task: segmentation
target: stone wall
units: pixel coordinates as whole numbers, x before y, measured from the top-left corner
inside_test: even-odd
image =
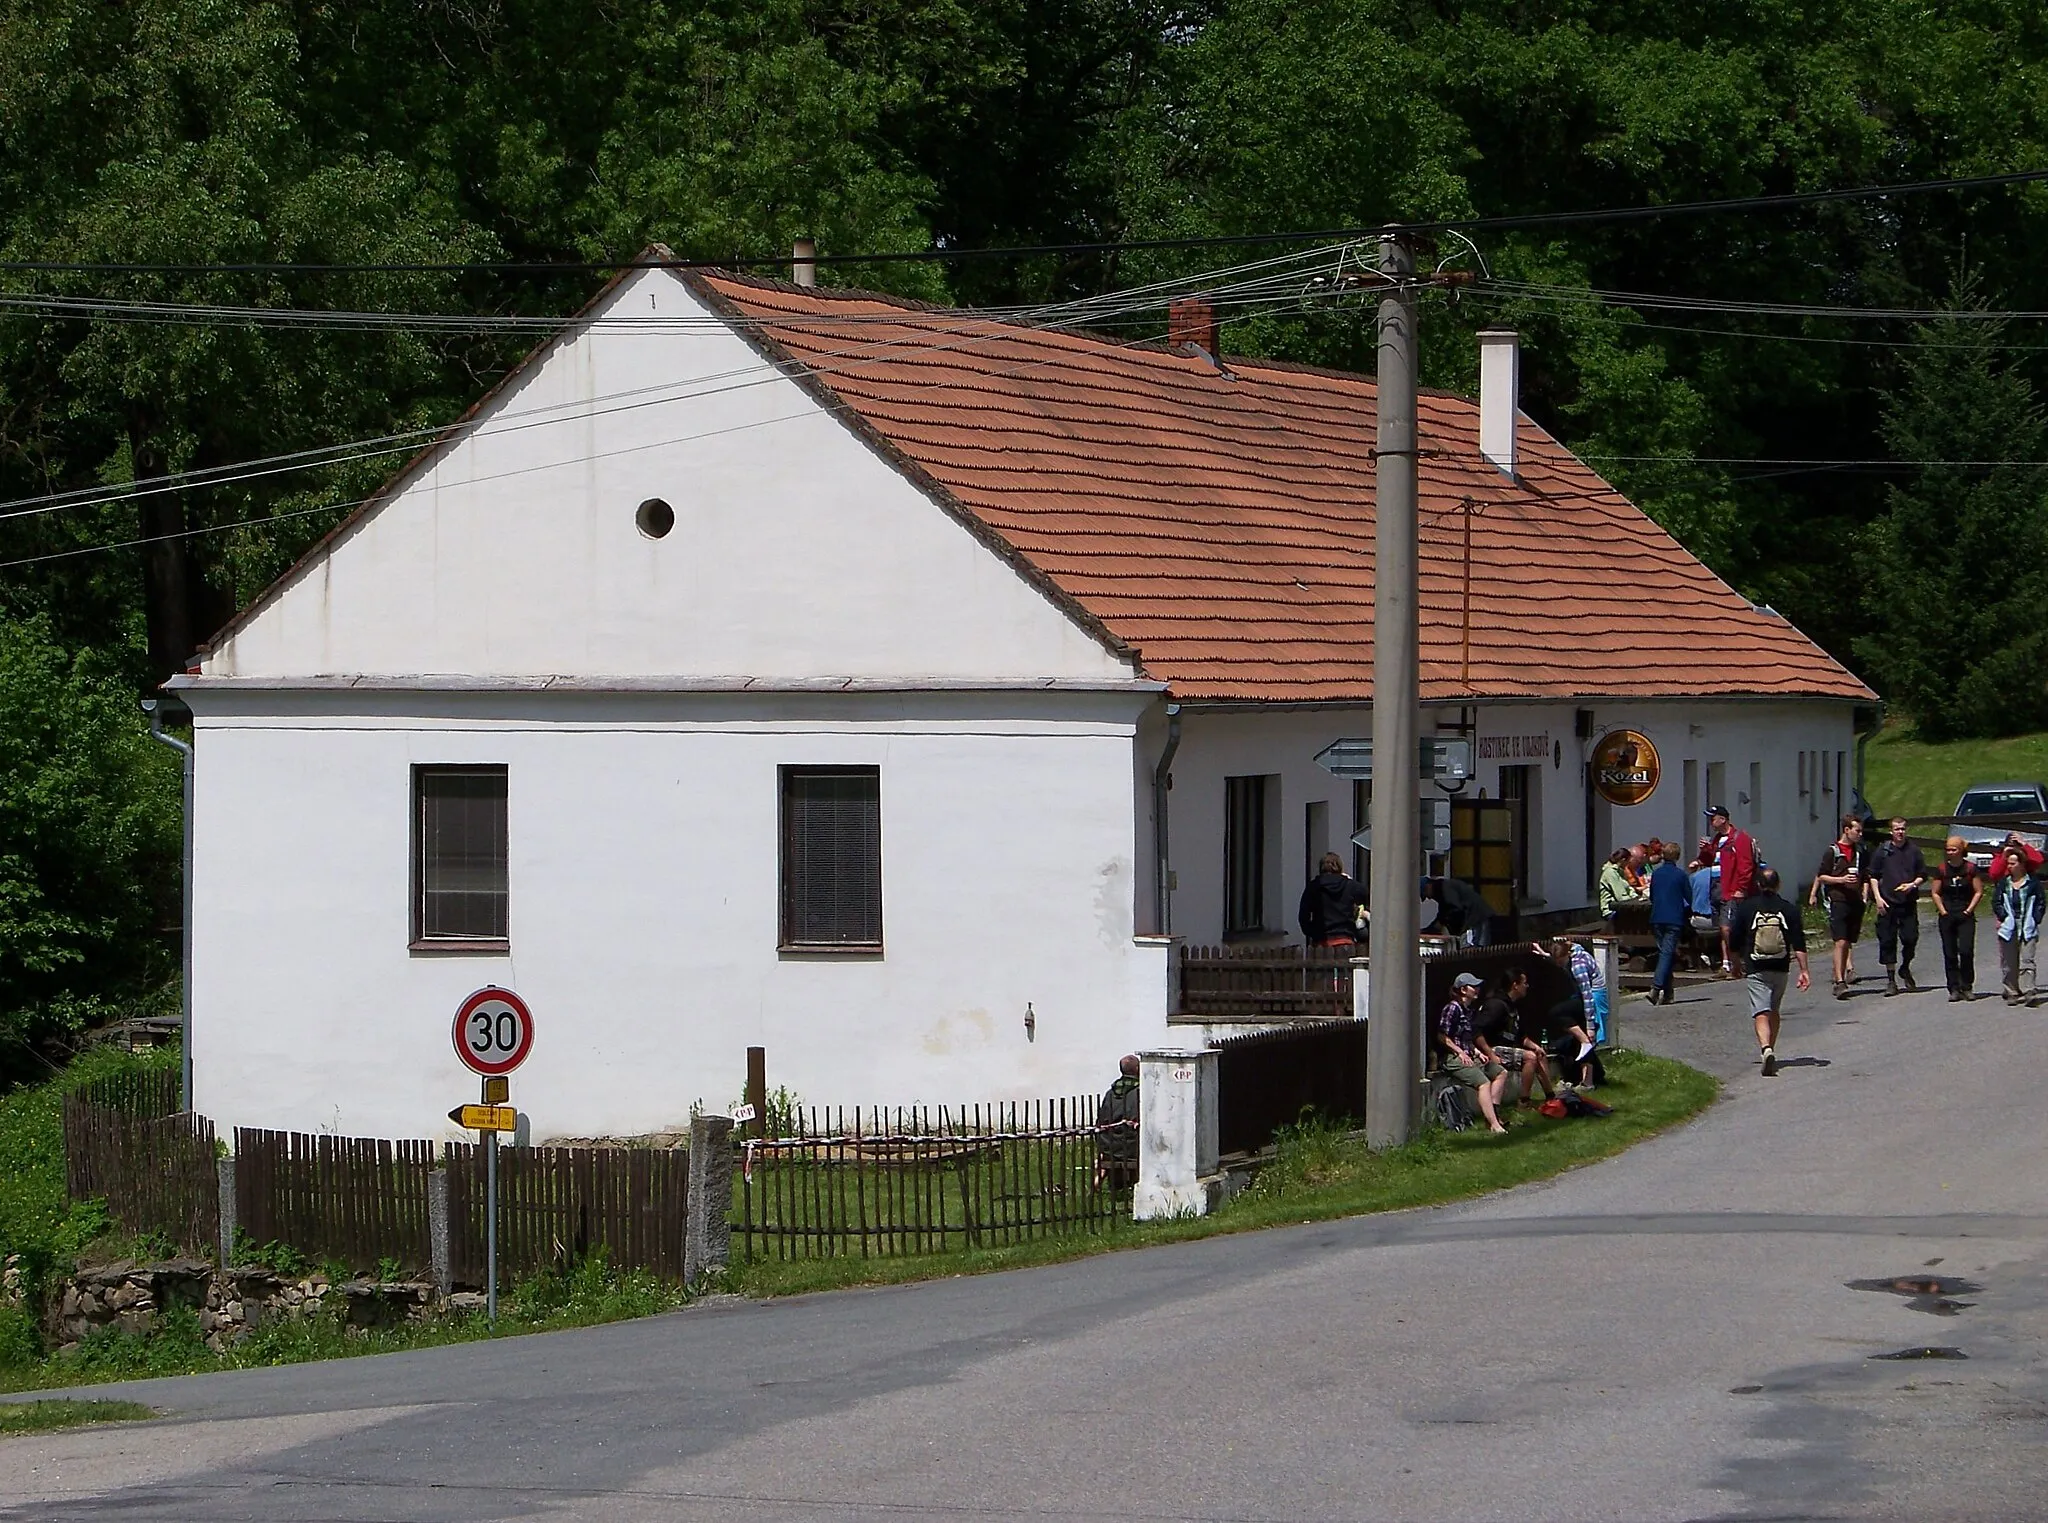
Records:
[[[138,1336],[151,1330],[161,1315],[181,1308],[195,1313],[209,1346],[223,1349],[267,1321],[333,1313],[348,1329],[362,1331],[422,1320],[439,1312],[466,1313],[482,1309],[484,1297],[463,1292],[443,1297],[431,1281],[384,1282],[367,1276],[335,1282],[319,1270],[297,1278],[256,1266],[238,1266],[222,1272],[203,1260],[176,1259],[145,1263],[127,1260],[81,1268],[52,1292],[46,1316],[46,1334],[59,1351],[70,1351],[88,1334],[109,1327]]]

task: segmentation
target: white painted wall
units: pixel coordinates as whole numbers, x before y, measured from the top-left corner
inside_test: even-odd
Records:
[[[562,340],[483,408],[473,430],[415,473],[392,500],[347,534],[204,662],[205,673],[226,676],[496,674],[1126,678],[1131,669],[1093,637],[701,307],[686,286],[665,271],[644,271],[625,280],[594,315],[599,326]],[[673,533],[654,541],[635,528],[635,509],[647,498],[665,499],[678,515]]]
[[[1704,808],[1708,761],[1726,762],[1730,807],[1789,885],[1804,884],[1832,837],[1842,806],[1836,793],[1800,793],[1800,751],[1824,752],[1830,786],[1837,752],[1847,778],[1854,778],[1852,707],[1841,703],[1762,699],[1648,704],[1592,704],[1595,738],[1613,728],[1639,729],[1657,744],[1664,776],[1652,798],[1633,808],[1600,807],[1601,840],[1620,846],[1656,836],[1691,844],[1703,832],[1703,819],[1684,819],[1683,761],[1697,761]],[[1278,897],[1268,894],[1267,925],[1296,940],[1295,907],[1305,880],[1307,805],[1326,803],[1330,844],[1350,861],[1352,786],[1314,764],[1315,753],[1339,737],[1370,737],[1371,709],[1334,706],[1299,710],[1184,710],[1169,807],[1171,857],[1179,888],[1172,896],[1173,931],[1195,944],[1215,943],[1222,937],[1225,777],[1262,774],[1278,777]],[[1499,798],[1501,766],[1539,763],[1534,892],[1546,912],[1588,906],[1592,899],[1585,871],[1585,763],[1593,743],[1575,737],[1575,704],[1479,706],[1477,738],[1549,735],[1548,756],[1481,759],[1473,793]],[[1763,793],[1756,820],[1740,801],[1753,761],[1762,767]],[[1158,753],[1158,730],[1147,727],[1146,774]],[[1424,731],[1457,712],[1426,709]]]
[[[1163,952],[1133,942],[1133,730],[1147,693],[864,695],[287,694],[211,691],[202,684],[189,692],[198,720],[194,1032],[197,1107],[221,1123],[388,1136],[448,1136],[447,1108],[475,1096],[476,1082],[454,1059],[448,1028],[460,998],[488,982],[515,987],[533,1006],[539,1038],[512,1091],[538,1136],[639,1132],[685,1122],[693,1099],[721,1108],[741,1093],[746,1046],[766,1046],[769,1079],[816,1103],[956,1102],[1099,1092],[1122,1053],[1163,1038]],[[877,958],[777,954],[777,765],[819,762],[880,765],[886,952]],[[510,956],[409,953],[409,778],[413,763],[503,763],[509,768]],[[1035,1042],[1023,1030],[1027,1000],[1037,1019]]]

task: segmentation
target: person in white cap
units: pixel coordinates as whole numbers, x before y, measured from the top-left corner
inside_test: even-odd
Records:
[[[1503,1134],[1508,1130],[1499,1119],[1498,1107],[1504,1096],[1507,1082],[1506,1070],[1476,1026],[1475,1014],[1482,981],[1472,973],[1460,973],[1453,979],[1452,996],[1440,1012],[1436,1024],[1435,1041],[1441,1052],[1441,1072],[1475,1093],[1480,1111],[1493,1134]]]

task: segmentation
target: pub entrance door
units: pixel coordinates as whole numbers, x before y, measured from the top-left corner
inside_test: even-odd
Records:
[[[1488,902],[1496,918],[1493,939],[1497,942],[1519,938],[1518,908],[1522,887],[1518,871],[1523,851],[1523,806],[1521,800],[1477,800],[1453,799],[1451,803],[1451,850],[1448,863],[1448,874],[1472,884]]]

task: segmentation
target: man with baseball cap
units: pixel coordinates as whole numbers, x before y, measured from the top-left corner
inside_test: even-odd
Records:
[[[1717,915],[1720,927],[1723,962],[1718,977],[1729,980],[1737,976],[1730,951],[1730,924],[1743,899],[1753,892],[1755,876],[1755,846],[1750,834],[1733,825],[1725,805],[1712,804],[1703,811],[1709,825],[1710,834],[1717,843],[1718,886],[1720,905]]]
[[[1498,1117],[1498,1107],[1506,1091],[1506,1070],[1476,1026],[1475,1016],[1482,980],[1468,972],[1458,974],[1453,980],[1452,997],[1438,1014],[1434,1039],[1440,1051],[1440,1070],[1458,1083],[1474,1091],[1481,1113],[1493,1134],[1504,1134],[1507,1130]]]

